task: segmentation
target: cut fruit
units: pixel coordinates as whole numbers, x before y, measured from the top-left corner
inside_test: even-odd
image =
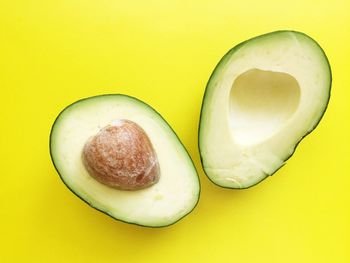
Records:
[[[331,82],[331,72],[328,60],[323,50],[315,41],[303,33],[292,31],[277,31],[254,38],[237,45],[224,56],[216,67],[208,83],[203,100],[199,129],[199,146],[203,168],[209,179],[219,186],[230,188],[247,188],[256,184],[277,171],[293,153],[300,140],[312,131],[320,121],[327,107],[330,96]]]
[[[193,163],[186,150],[174,132],[162,117],[148,105],[132,97],[117,94],[97,96],[81,100],[70,105],[59,114],[51,130],[50,143],[50,151],[52,160],[61,178],[68,188],[79,197],[93,207],[119,220],[144,226],[157,227],[166,226],[174,223],[192,211],[198,201],[200,189],[199,179]],[[160,172],[159,179],[157,174],[144,184],[134,185],[132,181],[124,183],[124,188],[130,191],[120,190],[107,186],[111,183],[117,183],[116,188],[122,188],[121,179],[126,176],[137,176],[136,181],[150,172],[156,166],[156,173]],[[104,181],[105,172],[109,176],[118,176],[119,171],[122,176],[111,181]],[[85,145],[90,153],[82,153]],[[136,140],[136,142],[120,141],[124,138],[128,140]],[[123,155],[128,156],[124,161],[120,159]],[[88,160],[89,164],[84,163],[84,158]],[[156,160],[159,166],[152,165]],[[93,175],[90,170],[94,170],[97,174]],[[112,139],[111,144],[104,142]]]

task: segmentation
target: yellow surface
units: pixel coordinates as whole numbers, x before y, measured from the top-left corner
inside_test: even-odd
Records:
[[[256,262],[350,262],[350,73],[350,4],[349,0],[237,1],[124,1],[108,0],[88,1],[60,0],[40,1],[0,0],[0,129],[0,170],[0,262]],[[295,154],[279,172],[259,185],[248,190],[227,190],[214,186],[204,175],[200,165],[197,144],[197,128],[202,97],[206,83],[214,67],[227,50],[245,39],[279,29],[292,29],[305,32],[317,40],[325,50],[331,62],[334,80],[331,100],[324,118],[316,130],[300,144]],[[171,227],[160,229],[149,229],[118,222],[91,208],[70,192],[60,180],[50,161],[48,142],[51,124],[62,108],[80,98],[105,93],[125,93],[139,98],[150,104],[164,116],[177,132],[192,156],[199,171],[202,187],[201,199],[196,209],[187,217]]]

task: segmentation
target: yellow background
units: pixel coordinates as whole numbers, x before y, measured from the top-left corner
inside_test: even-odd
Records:
[[[41,0],[0,0],[0,148],[0,262],[264,262],[350,262],[350,50],[350,4],[349,0],[237,1],[191,1]],[[202,97],[206,83],[214,67],[227,50],[248,38],[279,29],[292,29],[305,32],[317,40],[327,53],[333,70],[333,88],[329,107],[318,128],[301,143],[295,154],[277,174],[251,189],[239,191],[222,189],[209,182],[201,168],[197,146],[197,128]],[[57,114],[67,105],[81,98],[104,93],[123,93],[135,96],[153,106],[173,127],[189,151],[199,172],[202,186],[201,198],[196,210],[173,226],[159,229],[149,229],[118,222],[91,208],[70,192],[60,180],[50,160],[48,145],[50,128]]]

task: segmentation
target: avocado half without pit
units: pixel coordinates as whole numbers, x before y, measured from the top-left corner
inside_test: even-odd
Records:
[[[268,176],[273,174],[284,165],[286,161],[293,153],[299,142],[317,126],[325,111],[330,97],[331,81],[331,72],[329,63],[323,50],[315,41],[303,33],[291,31],[277,31],[254,38],[244,42],[231,49],[221,60],[216,67],[207,85],[202,105],[199,129],[199,146],[202,164],[206,174],[212,182],[220,186],[230,188],[247,188],[260,182]]]
[[[124,95],[103,95],[89,98],[78,101],[65,108],[58,116],[51,130],[50,143],[51,158],[61,178],[70,190],[93,207],[119,220],[144,226],[157,227],[166,226],[174,223],[192,211],[198,201],[200,188],[198,176],[192,161],[184,147],[174,132],[166,122],[153,108],[137,99]]]

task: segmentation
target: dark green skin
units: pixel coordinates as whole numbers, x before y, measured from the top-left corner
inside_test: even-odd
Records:
[[[198,204],[200,196],[201,189],[200,180],[197,172],[199,186],[199,190],[198,195],[197,202],[192,209],[186,214],[180,218],[176,221],[167,225],[156,226],[152,226],[144,225],[132,222],[125,221],[114,217],[106,212],[94,206],[86,200],[84,199],[72,189],[69,186],[64,180],[58,169],[55,164],[53,159],[53,155],[51,147],[51,141],[52,131],[57,121],[63,112],[72,106],[82,101],[87,100],[92,98],[108,96],[124,96],[130,98],[143,104],[152,109],[170,128],[174,133],[176,137],[183,147],[188,155],[194,167],[195,167],[193,161],[184,145],[182,143],[178,136],[166,120],[154,109],[148,104],[134,97],[128,95],[122,94],[105,94],[84,98],[79,100],[69,105],[62,110],[56,118],[51,128],[49,139],[49,148],[51,160],[61,180],[70,191],[80,199],[93,208],[101,212],[118,221],[138,226],[152,228],[158,228],[167,227],[172,225],[176,223],[192,212]]]
[[[198,128],[198,147],[200,155],[200,158],[203,170],[208,179],[214,184],[222,188],[230,189],[234,189],[241,190],[248,189],[260,183],[269,176],[273,175],[283,167],[286,163],[294,154],[299,143],[317,127],[324,115],[328,107],[331,95],[332,77],[331,67],[328,59],[324,51],[320,45],[313,39],[309,36],[304,33],[296,31],[290,30],[280,30],[257,36],[242,42],[231,49],[224,55],[216,66],[209,79],[207,83],[205,91],[203,96],[201,109]],[[247,187],[238,188],[219,185],[210,178],[205,170],[203,162],[203,157],[201,153],[200,139],[201,127],[201,120],[203,112],[203,105],[206,98],[207,92],[209,86],[211,81],[215,75],[216,71],[220,70],[220,65],[230,58],[233,53],[234,53],[248,42],[252,40],[265,37],[274,34],[283,33],[288,32],[300,34],[305,36],[310,39],[319,47],[322,52],[327,63],[329,68],[330,78],[329,94],[328,95],[326,106],[320,117],[314,126],[303,136],[301,138],[296,144],[291,154],[285,159],[283,164],[271,174],[266,174],[266,176],[259,181],[254,184]]]

